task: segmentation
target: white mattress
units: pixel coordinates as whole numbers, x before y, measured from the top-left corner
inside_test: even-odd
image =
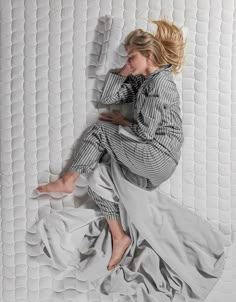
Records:
[[[225,239],[226,264],[224,273],[214,289],[208,297],[206,302],[236,301],[236,265],[235,261],[236,247],[236,121],[236,107],[234,102],[236,94],[236,70],[235,49],[236,41],[235,0],[220,1],[192,0],[188,1],[108,0],[67,1],[45,0],[17,0],[5,1],[1,0],[1,46],[0,50],[1,90],[1,146],[0,150],[1,196],[1,264],[0,277],[1,301],[68,301],[66,291],[53,296],[53,277],[56,273],[49,267],[41,264],[28,255],[25,240],[26,230],[38,217],[38,210],[42,205],[60,209],[70,206],[75,206],[73,199],[67,198],[58,202],[47,197],[32,201],[30,194],[39,182],[45,182],[57,179],[61,171],[69,161],[75,142],[85,127],[97,118],[97,111],[93,105],[96,86],[96,79],[91,76],[95,67],[97,54],[94,50],[94,39],[99,18],[106,14],[136,20],[158,19],[161,15],[169,17],[179,24],[185,25],[188,29],[185,67],[181,76],[176,79],[182,99],[182,107],[185,138],[180,164],[171,179],[162,185],[161,189],[175,198],[179,202],[207,219],[221,230]],[[82,295],[75,291],[73,301],[100,301],[99,296],[94,292]]]

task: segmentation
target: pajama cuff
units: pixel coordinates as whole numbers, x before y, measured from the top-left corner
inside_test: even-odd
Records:
[[[129,121],[127,126],[131,128],[132,129],[133,124],[134,123]]]
[[[75,172],[79,174],[86,174],[90,172],[91,172],[89,168],[89,172],[87,167],[79,167],[79,168],[72,165],[68,170],[69,171]]]
[[[120,220],[120,214],[116,213],[118,214],[114,213],[110,213],[112,214],[102,214],[105,216],[106,220]]]
[[[127,126],[130,127],[130,128],[137,136],[136,131],[137,123],[129,122]]]
[[[110,72],[108,75],[107,79],[105,82],[104,89],[100,98],[100,102],[104,104],[108,104],[112,102],[111,101],[110,98],[120,90],[121,86],[124,82],[126,78],[126,77],[119,74],[114,73]]]

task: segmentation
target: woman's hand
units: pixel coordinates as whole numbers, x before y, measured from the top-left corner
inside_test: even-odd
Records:
[[[127,76],[132,73],[132,70],[128,61],[122,68],[119,73],[121,76]]]
[[[107,121],[117,125],[127,126],[129,122],[128,120],[124,118],[119,111],[113,111],[112,113],[104,112],[99,116],[99,120]]]

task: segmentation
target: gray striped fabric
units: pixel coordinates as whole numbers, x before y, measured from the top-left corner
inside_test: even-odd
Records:
[[[98,206],[101,212],[107,220],[116,220],[120,219],[120,215],[119,208],[118,204],[105,199],[96,194],[89,186],[88,190],[88,194],[95,202]]]
[[[132,182],[133,177],[137,181],[137,177],[141,176],[147,179],[147,188],[151,188],[156,187],[169,178],[176,168],[176,164],[173,159],[150,144],[142,143],[121,135],[118,126],[107,122],[99,121],[86,129],[81,141],[80,148],[75,152],[72,164],[69,170],[84,174],[92,172],[98,163],[104,152],[108,152],[123,168],[123,172],[125,177]],[[119,207],[114,203],[99,196],[89,188],[88,192],[100,209],[105,218],[111,220],[115,220],[119,219]]]
[[[180,116],[179,95],[172,77],[170,66],[167,66],[154,72],[147,77],[141,75],[124,77],[118,74],[110,72],[107,76],[101,97],[100,102],[106,104],[117,104],[130,102],[134,102],[137,117],[135,122],[130,122],[129,127],[139,139],[135,140],[130,137],[122,135],[119,131],[119,126],[111,123],[100,121],[87,128],[81,140],[80,147],[76,150],[72,164],[69,170],[84,174],[92,172],[95,168],[103,154],[107,152],[123,167],[124,175],[137,175],[147,179],[147,186],[151,188],[159,186],[163,182],[167,180],[173,173],[180,157],[180,151],[183,141],[182,122]],[[119,219],[119,207],[110,201],[106,200],[99,196],[89,188],[89,194],[97,204],[106,218],[107,219]]]
[[[176,163],[178,163],[180,156],[180,151],[184,138],[183,136],[179,96],[171,71],[171,65],[166,65],[166,66],[155,71],[145,78],[142,74],[136,76],[130,75],[126,77],[120,75],[112,71],[109,72],[106,78],[102,94],[101,95],[100,102],[104,104],[118,104],[134,102],[134,107],[136,114],[135,122],[130,122],[129,126],[138,137],[142,138],[144,142],[154,145],[161,151],[171,156]]]
[[[106,152],[122,166],[137,175],[147,178],[152,187],[156,187],[169,178],[173,172],[173,170],[176,166],[176,164],[171,157],[159,150],[154,146],[150,144],[146,144],[145,142],[136,141],[119,133],[119,126],[107,122],[100,121],[88,127],[85,132],[80,142],[80,146],[74,155],[73,161],[70,167],[70,170],[83,174],[89,173],[93,171],[102,155]]]

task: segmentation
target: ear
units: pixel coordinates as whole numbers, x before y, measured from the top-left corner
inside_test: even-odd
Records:
[[[150,53],[147,58],[147,63],[151,65],[153,65],[153,57],[151,53]]]

